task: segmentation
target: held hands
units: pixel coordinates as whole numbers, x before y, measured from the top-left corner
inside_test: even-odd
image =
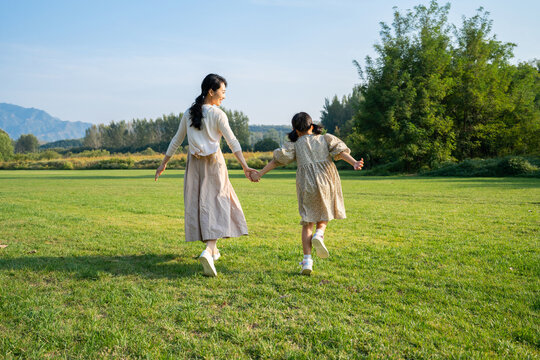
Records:
[[[255,179],[255,178],[254,174],[258,174],[258,171],[252,168],[251,168],[248,167],[244,169],[245,176],[251,181],[254,182],[258,182],[260,178],[260,177]]]
[[[255,171],[250,174],[251,175],[250,178],[251,176],[251,181],[255,182],[259,182],[262,176],[259,171]]]
[[[364,164],[363,158],[359,159],[361,160],[355,162],[353,166],[354,168],[354,170],[361,170],[363,168]]]

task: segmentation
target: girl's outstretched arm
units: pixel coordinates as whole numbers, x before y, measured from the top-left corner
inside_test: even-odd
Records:
[[[272,160],[261,170],[255,173],[255,172],[251,174],[251,177],[253,181],[258,181],[263,175],[272,170],[278,166],[278,163],[274,160]]]
[[[341,159],[347,162],[353,166],[354,170],[361,170],[364,164],[363,159],[362,157],[359,161],[357,161],[349,154],[345,152],[343,152],[339,154],[340,158]]]

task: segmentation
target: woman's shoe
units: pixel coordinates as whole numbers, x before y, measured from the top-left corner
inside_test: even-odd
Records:
[[[316,251],[317,255],[321,258],[327,258],[329,257],[329,253],[324,243],[324,235],[321,235],[316,233],[312,238],[312,244]]]
[[[204,250],[201,254],[199,258],[199,262],[201,263],[203,267],[203,271],[205,276],[213,277],[217,276],[217,272],[215,267],[213,258],[208,251]]]
[[[302,265],[302,269],[301,274],[304,275],[310,275],[312,271],[313,265],[313,260],[311,259],[304,259],[303,261],[298,264]]]

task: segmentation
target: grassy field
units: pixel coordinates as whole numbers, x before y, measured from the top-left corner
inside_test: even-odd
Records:
[[[299,276],[301,256],[300,229],[296,201],[294,171],[274,171],[257,184],[248,182],[240,171],[230,171],[230,178],[242,203],[250,231],[249,237],[219,241],[222,257],[217,263],[218,278],[205,278],[196,259],[202,249],[201,243],[183,243],[183,171],[169,170],[155,184],[151,170],[105,170],[97,171],[0,171],[0,244],[8,246],[0,248],[0,358],[56,359],[181,358],[345,358],[540,358],[540,179],[515,178],[428,178],[410,177],[360,178],[356,172],[341,172],[348,219],[330,222],[325,239],[331,255],[329,259],[315,261],[312,277]]]

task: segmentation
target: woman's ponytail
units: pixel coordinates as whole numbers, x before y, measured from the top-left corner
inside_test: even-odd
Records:
[[[192,126],[199,130],[201,129],[202,121],[202,107],[204,100],[205,96],[201,93],[195,100],[190,109],[191,125]]]
[[[227,81],[222,77],[218,75],[214,74],[208,74],[203,80],[201,87],[201,94],[195,100],[195,101],[189,109],[191,121],[191,126],[192,126],[201,131],[203,114],[202,113],[202,106],[207,95],[210,89],[217,91],[221,87],[221,83],[227,86]]]

